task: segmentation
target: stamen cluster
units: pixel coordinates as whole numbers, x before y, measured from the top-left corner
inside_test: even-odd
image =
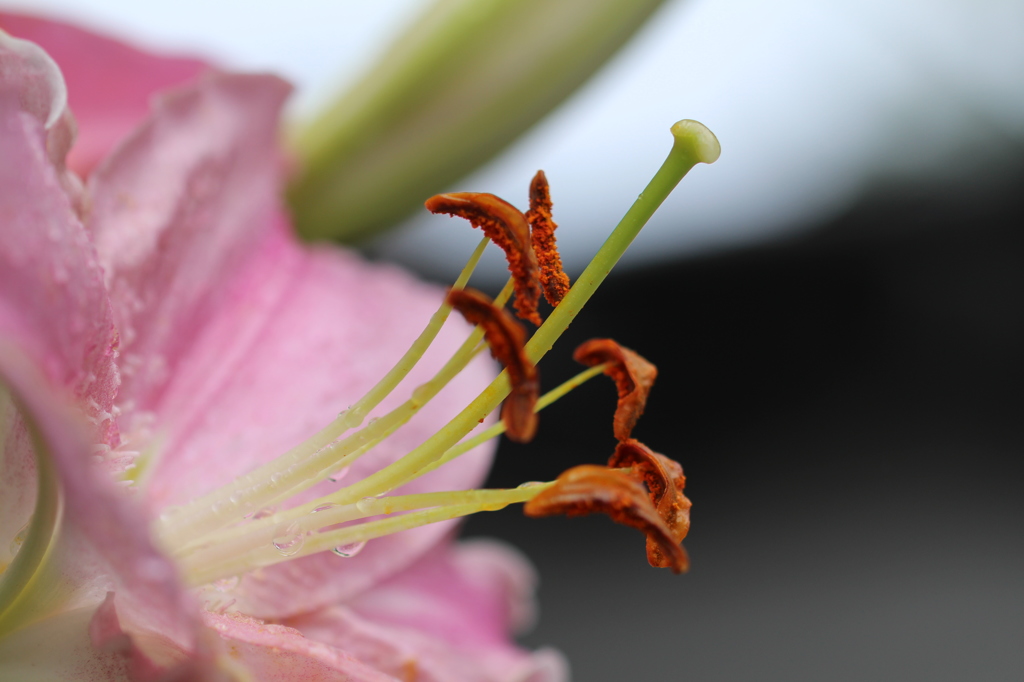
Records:
[[[608,339],[592,339],[575,349],[574,360],[591,367],[597,366],[616,383],[618,402],[612,427],[619,444],[606,466],[584,465],[571,468],[525,505],[525,513],[535,518],[565,513],[569,517],[601,512],[622,524],[637,528],[646,534],[648,559],[651,566],[671,568],[676,574],[688,570],[688,556],[680,544],[688,532],[691,502],[682,493],[686,481],[680,465],[631,438],[632,431],[643,411],[658,369],[634,351]],[[549,188],[543,171],[538,171],[530,187],[530,211],[519,220],[510,204],[488,194],[439,195],[427,201],[427,209],[466,217],[505,249],[515,284],[519,315],[532,321],[537,317],[534,278],[541,282],[549,302],[556,306],[568,289],[569,280],[563,271],[555,242]],[[525,354],[526,331],[510,315],[479,292],[452,290],[447,301],[470,322],[482,326],[493,356],[507,368],[512,391],[504,404],[502,416],[508,438],[525,443],[535,435],[537,419],[533,408],[539,393],[538,373]],[[522,238],[521,226],[528,221],[532,228],[531,241]],[[540,262],[539,273],[521,266],[525,263]],[[519,225],[518,230],[495,230],[494,225]],[[520,290],[531,298],[519,305]],[[538,247],[544,254],[539,258],[533,253]]]
[[[184,577],[191,585],[204,585],[246,574],[258,568],[329,550],[342,557],[354,556],[367,541],[422,525],[524,502],[529,516],[602,512],[647,534],[648,562],[680,572],[687,570],[687,556],[680,543],[688,531],[690,502],[683,494],[685,479],[679,464],[649,449],[631,436],[657,373],[654,366],[632,351],[606,338],[583,343],[574,356],[589,368],[542,396],[536,365],[598,287],[647,220],[685,174],[698,162],[713,163],[720,151],[714,135],[698,122],[683,120],[671,127],[675,142],[668,158],[573,287],[562,269],[555,241],[548,182],[540,171],[530,185],[530,208],[525,214],[495,195],[472,193],[441,194],[426,201],[428,210],[463,217],[486,234],[443,302],[406,354],[373,388],[318,433],[272,461],[218,489],[179,508],[165,510],[153,529],[166,550],[177,558]],[[399,495],[388,493],[443,465],[504,432],[521,443],[534,437],[539,411],[601,372],[613,378],[619,396],[612,429],[619,443],[606,466],[587,465],[571,468],[552,482],[526,484],[514,489],[461,490]],[[344,470],[406,423],[487,347],[507,369],[443,427],[392,464],[313,501],[283,509],[293,497],[327,480],[336,481]],[[477,327],[449,360],[402,404],[364,424],[364,420],[406,377],[430,345],[454,308]],[[465,287],[489,240],[505,250],[512,277],[495,300]],[[540,327],[531,335],[504,307],[514,291],[516,316]],[[543,322],[537,308],[541,293],[554,308]],[[488,427],[482,423],[504,401],[501,422]]]

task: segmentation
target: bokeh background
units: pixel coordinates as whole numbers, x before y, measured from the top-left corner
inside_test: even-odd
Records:
[[[1024,680],[1024,201],[1024,4],[1018,0],[867,2],[668,1],[629,45],[593,80],[504,154],[452,189],[491,191],[522,204],[532,171],[543,166],[551,179],[569,269],[578,271],[666,154],[668,125],[682,116],[701,120],[719,135],[724,153],[717,165],[695,168],[540,368],[547,388],[578,371],[569,358],[577,342],[611,335],[655,362],[662,372],[636,436],[683,463],[694,503],[690,574],[679,577],[646,566],[641,535],[601,518],[530,520],[513,510],[473,517],[463,533],[501,537],[529,554],[540,574],[540,618],[525,644],[556,646],[569,656],[576,680]],[[165,5],[97,0],[34,0],[7,7],[49,12],[169,50],[201,53],[229,66],[280,71],[300,85],[292,116],[299,121],[369,64],[418,11],[424,0],[281,3],[183,0]],[[544,412],[537,441],[526,447],[502,443],[491,486],[548,478],[579,462],[602,462],[614,446],[610,425],[615,400],[611,384],[597,379]],[[477,235],[421,215],[368,247],[372,256],[400,261],[441,282],[461,265]],[[482,287],[496,287],[502,272],[496,253],[481,276]]]

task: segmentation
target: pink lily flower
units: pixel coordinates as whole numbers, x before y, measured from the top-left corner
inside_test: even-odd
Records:
[[[392,267],[371,265],[340,249],[302,246],[295,241],[279,204],[282,164],[278,149],[279,113],[290,86],[273,76],[222,74],[197,61],[154,57],[66,25],[0,14],[0,77],[0,385],[0,548],[0,678],[23,680],[559,680],[567,675],[557,652],[525,652],[510,642],[510,633],[528,619],[533,579],[530,568],[514,551],[494,543],[452,543],[450,523],[432,524],[325,552],[248,565],[243,576],[205,581],[206,559],[189,562],[188,538],[177,537],[175,509],[215,490],[304,441],[372,387],[410,345],[418,328],[442,302],[442,292]],[[492,380],[493,365],[477,358],[391,437],[349,467],[344,482],[361,481],[421,443]],[[402,494],[473,488],[484,478],[492,453],[486,444],[403,485]],[[383,413],[429,379],[465,337],[467,325],[445,324],[424,358],[374,412]],[[339,487],[327,479],[289,501],[300,505]],[[274,512],[238,509],[238,519]],[[273,544],[287,555],[288,540]]]

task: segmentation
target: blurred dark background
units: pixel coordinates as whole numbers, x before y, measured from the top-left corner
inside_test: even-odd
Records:
[[[661,373],[635,435],[654,449],[680,460],[687,475],[694,522],[686,542],[693,568],[683,577],[647,566],[642,535],[602,517],[531,520],[516,508],[471,517],[463,534],[500,537],[525,551],[540,572],[540,620],[522,640],[526,646],[556,646],[569,657],[576,682],[614,680],[1024,680],[1024,359],[1024,200],[1014,189],[983,190],[969,202],[931,195],[867,201],[831,223],[790,241],[623,274],[614,274],[540,366],[545,390],[580,370],[571,360],[572,348],[589,337],[612,336],[657,364]],[[549,479],[578,462],[603,463],[615,445],[610,429],[616,394],[611,382],[600,376],[544,412],[536,442],[524,447],[502,441],[490,487]]]

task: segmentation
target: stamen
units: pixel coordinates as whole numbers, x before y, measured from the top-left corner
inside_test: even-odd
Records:
[[[721,153],[718,142],[711,131],[697,121],[682,120],[671,127],[674,143],[667,158],[560,303],[528,341],[525,348],[527,358],[536,365],[587,302],[645,224],[682,178],[698,163],[713,163]],[[475,399],[441,429],[398,461],[329,496],[326,500],[337,503],[346,503],[392,490],[417,476],[420,471],[437,461],[466,434],[473,430],[508,394],[511,388],[507,372],[503,372]]]
[[[687,555],[652,503],[643,485],[629,474],[598,465],[580,465],[563,472],[551,487],[547,488],[526,504],[524,508],[526,515],[537,518],[560,514],[564,514],[570,518],[599,512],[609,515],[615,522],[639,529],[647,536],[648,546],[654,545],[657,549],[657,565],[651,560],[652,554],[648,551],[649,562],[654,566],[667,566],[675,573],[685,572],[690,567]]]
[[[186,581],[193,585],[200,585],[256,568],[270,565],[335,548],[363,543],[375,538],[437,522],[480,512],[500,510],[510,504],[528,501],[544,491],[551,483],[538,483],[507,489],[453,491],[381,498],[368,498],[349,505],[321,505],[300,520],[278,525],[253,542],[245,543],[246,550],[240,553],[238,543],[211,542],[199,550],[179,559]],[[358,519],[390,514],[404,511],[411,511],[396,517],[375,520],[334,530],[315,532],[320,529]]]
[[[650,389],[657,376],[657,367],[632,350],[620,345],[612,339],[593,339],[580,345],[574,353],[574,359],[584,365],[591,366],[601,363],[606,365],[605,373],[614,380],[618,394],[618,402],[613,421],[614,436],[620,441],[628,439],[639,417],[643,414]]]
[[[319,451],[307,464],[307,468],[318,466],[319,470],[313,478],[318,482],[335,471],[346,468],[408,421],[420,407],[434,397],[456,374],[462,370],[472,357],[487,346],[478,344],[485,333],[478,327],[442,369],[429,381],[417,388],[410,399],[387,414],[378,418],[358,432]],[[245,545],[268,528],[276,527],[302,517],[325,504],[346,504],[358,499],[351,486],[301,506],[252,519],[241,528],[212,529],[205,535],[195,537],[178,545],[176,553],[183,556],[214,541],[223,542],[230,536]],[[511,295],[512,286],[510,281],[494,301],[503,305]],[[368,491],[362,488],[358,493],[365,496],[382,494],[398,485]],[[274,503],[291,495],[287,493],[269,499],[268,503]]]
[[[206,533],[225,527],[257,509],[264,508],[287,497],[294,491],[321,481],[323,469],[338,470],[343,467],[336,461],[322,461],[333,455],[341,460],[348,452],[337,453],[343,443],[352,447],[350,452],[368,443],[379,442],[373,435],[386,432],[389,422],[378,420],[362,431],[359,443],[338,440],[345,432],[360,425],[365,416],[383,400],[408,374],[436,337],[451,311],[447,302],[443,302],[423,331],[393,368],[357,402],[314,436],[270,462],[214,491],[162,516],[155,524],[154,532],[169,549],[193,544]],[[485,238],[477,246],[451,289],[461,289],[467,283],[489,240]],[[434,379],[431,397],[445,385],[462,367],[450,363]],[[467,363],[475,354],[474,348],[481,335],[470,338],[455,355]],[[507,300],[511,288],[507,287],[498,297]],[[394,425],[389,433],[405,422],[407,418]]]
[[[207,535],[202,542],[182,549],[178,557],[188,557],[193,553],[212,546],[217,546],[222,553],[231,554],[235,552],[244,553],[257,546],[266,544],[267,538],[277,529],[290,527],[325,506],[336,509],[350,508],[354,504],[365,510],[368,504],[390,504],[396,497],[368,497],[355,503],[339,504],[330,502],[328,498],[322,498],[304,506],[257,518],[240,529],[230,528]],[[443,457],[418,472],[416,476],[421,476],[456,458],[504,432],[505,423],[499,422],[471,438],[464,440],[448,450]],[[537,402],[535,410],[540,411],[603,371],[605,366],[599,365],[583,371],[542,396]],[[356,518],[351,517],[331,522],[338,523]]]
[[[538,279],[538,262],[530,239],[530,228],[525,216],[508,202],[488,193],[451,193],[436,195],[426,201],[425,207],[433,213],[443,213],[469,220],[473,227],[482,229],[485,235],[504,250],[515,285],[516,296],[515,305],[517,316],[538,326],[542,323],[537,311],[541,291]]]
[[[342,432],[359,424],[365,416],[409,371],[393,372],[358,404],[359,410],[339,417],[332,425],[274,462],[189,505],[186,513],[170,513],[157,524],[161,539],[185,564],[189,581],[198,584],[333,547],[346,546],[408,528],[533,498],[547,490],[549,483],[506,491],[459,491],[367,500],[381,495],[458,456],[491,431],[507,428],[503,423],[466,439],[514,388],[508,368],[450,422],[396,462],[319,500],[237,525],[248,511],[266,506],[270,500],[284,499],[322,480],[380,442],[436,394],[480,350],[486,330],[478,327],[436,376],[416,390],[408,401],[344,440],[335,442]],[[694,121],[681,121],[671,128],[676,141],[668,158],[578,280],[517,355],[533,368],[574,318],[645,223],[679,180],[698,162],[713,162],[717,156],[717,142],[708,130]],[[676,541],[662,546],[682,529],[681,477],[666,464],[664,483],[657,503],[676,501],[671,529],[667,524],[670,508],[663,517],[650,497],[637,477],[642,475],[639,462],[636,473],[596,467],[633,484],[633,502],[616,512],[651,534],[672,569],[685,567],[685,554]],[[529,242],[525,217],[508,204],[490,195],[439,195],[438,202],[463,202],[471,207],[483,204],[488,208],[477,216],[473,207],[465,210],[494,232],[501,226],[490,212],[505,213],[510,224],[517,224],[522,257],[512,269],[522,275],[533,267],[529,280],[515,276],[495,303],[499,309],[515,287],[518,307],[539,301],[536,257]],[[433,338],[427,331],[450,310],[445,303],[428,328],[401,362],[413,365]],[[315,534],[312,530],[388,512],[410,509],[408,514]],[[541,400],[530,403],[530,416],[563,393],[571,380]],[[610,368],[601,364],[578,376],[578,383]],[[295,546],[277,540],[294,530],[302,531]],[[455,289],[466,283],[472,266],[467,266]],[[648,460],[634,454],[638,462]]]
[[[629,439],[620,443],[609,460],[608,467],[630,467],[634,476],[643,480],[649,491],[651,500],[658,514],[670,531],[676,543],[681,543],[689,531],[691,502],[683,493],[686,478],[679,463],[650,449],[635,439]],[[670,567],[674,559],[664,553],[660,544],[649,539],[647,546],[649,564],[658,567]]]
[[[481,326],[493,356],[506,367],[511,385],[511,392],[502,409],[502,420],[506,427],[506,435],[515,442],[524,443],[532,439],[536,431],[537,419],[534,409],[538,398],[540,385],[536,368],[525,356],[523,349],[526,339],[525,329],[502,308],[495,307],[485,295],[475,290],[468,289],[463,291],[452,290],[447,297],[448,303],[471,323]]]
[[[540,269],[540,278],[546,300],[553,306],[557,306],[570,288],[570,281],[563,269],[554,234],[557,225],[552,218],[552,204],[548,182],[543,170],[539,170],[532,180],[529,193],[530,209],[525,215],[532,228],[531,233],[532,243]]]

